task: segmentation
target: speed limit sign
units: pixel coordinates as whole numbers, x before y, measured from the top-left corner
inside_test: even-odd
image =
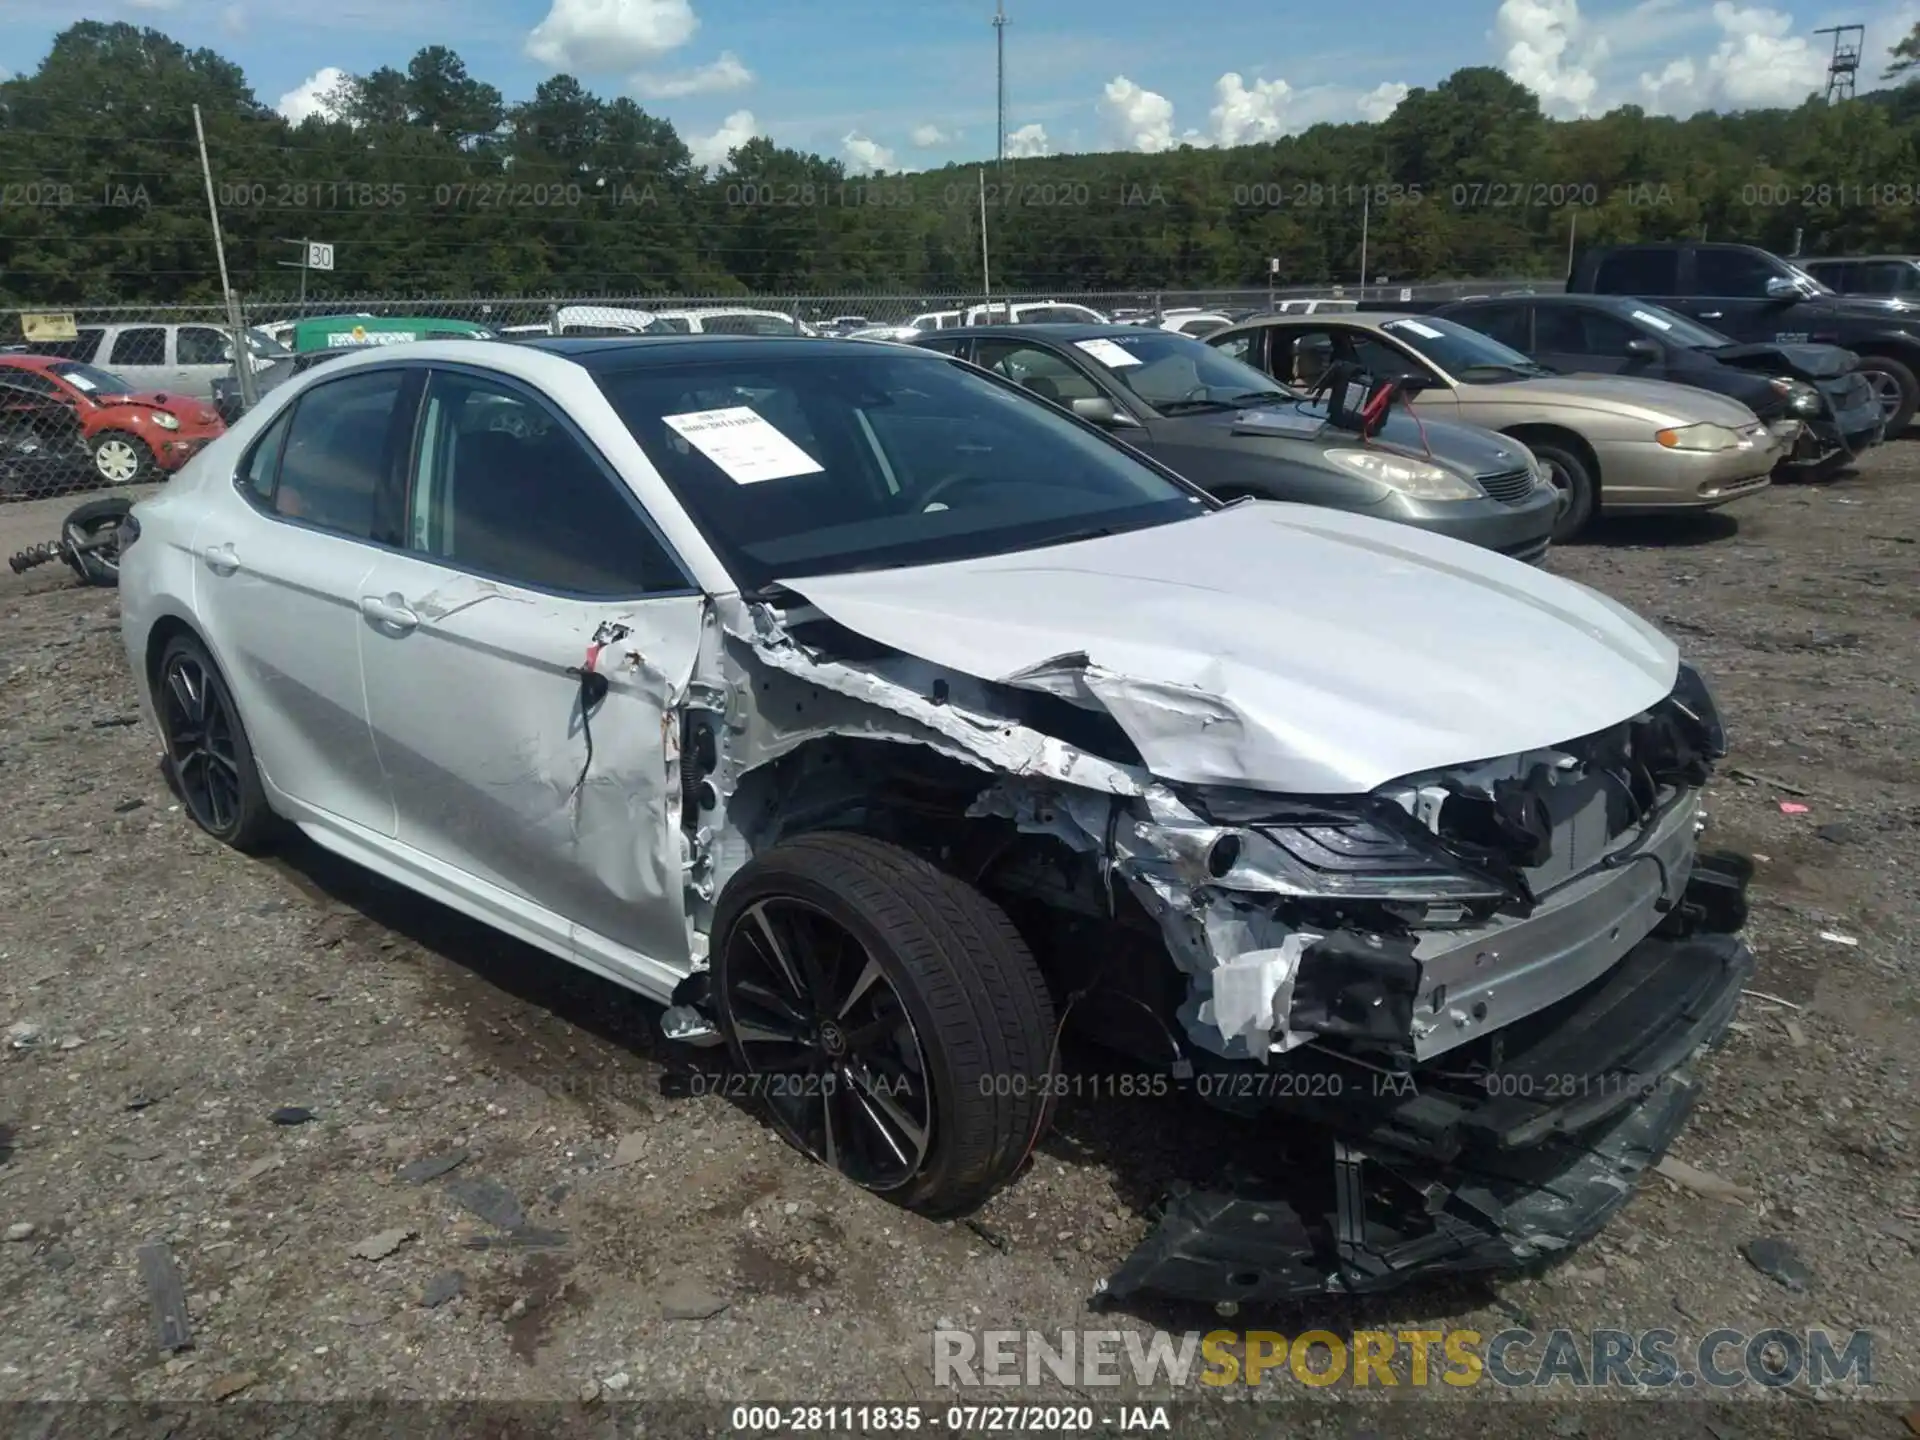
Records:
[[[307,267],[311,269],[331,271],[334,267],[334,247],[331,243],[309,242],[307,248]]]

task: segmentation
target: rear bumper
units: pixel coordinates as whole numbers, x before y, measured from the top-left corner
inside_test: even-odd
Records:
[[[1733,857],[1702,857],[1666,936],[1649,937],[1586,989],[1511,1031],[1503,1057],[1475,1079],[1461,1079],[1456,1066],[1417,1067],[1397,1085],[1333,1056],[1315,1057],[1326,1070],[1263,1104],[1325,1135],[1329,1157],[1318,1184],[1275,1186],[1240,1177],[1214,1191],[1181,1190],[1169,1198],[1154,1230],[1095,1298],[1106,1304],[1148,1295],[1207,1304],[1288,1301],[1313,1295],[1375,1293],[1436,1275],[1514,1269],[1572,1249],[1602,1228],[1683,1127],[1699,1088],[1688,1067],[1697,1053],[1723,1039],[1755,963],[1733,931],[1744,923],[1748,865]]]

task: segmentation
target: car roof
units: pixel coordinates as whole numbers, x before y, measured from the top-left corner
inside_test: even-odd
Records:
[[[67,357],[36,354],[0,354],[0,363],[13,368],[44,370],[57,363],[81,363],[72,361]]]
[[[1810,264],[1828,264],[1878,262],[1900,262],[1913,263],[1920,262],[1920,257],[1912,254],[1893,254],[1889,253],[1832,257],[1804,257],[1800,258],[1786,257],[1787,263],[1803,267]]]
[[[976,325],[953,327],[927,333],[931,336],[1006,338],[1010,333],[1063,343],[1071,343],[1081,339],[1138,337],[1142,332],[1141,327],[1121,324],[1084,322],[1043,322],[1017,325]]]
[[[799,356],[865,356],[874,353],[871,343],[848,339],[793,336],[672,335],[638,335],[630,337],[535,337],[514,348],[540,349],[573,361],[591,371],[672,365],[696,355],[724,362]],[[472,343],[478,356],[494,353],[497,346],[479,341],[446,343]]]

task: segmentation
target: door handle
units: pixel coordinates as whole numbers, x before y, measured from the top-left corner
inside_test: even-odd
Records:
[[[396,593],[385,597],[361,596],[360,607],[363,615],[379,624],[395,630],[410,631],[419,624],[419,615],[406,606],[402,597]]]
[[[203,552],[203,558],[208,567],[217,574],[223,576],[232,575],[240,568],[237,555],[231,542],[208,546]]]
[[[1724,312],[1718,311],[1700,312],[1698,318],[1709,319],[1714,319],[1723,318]]]

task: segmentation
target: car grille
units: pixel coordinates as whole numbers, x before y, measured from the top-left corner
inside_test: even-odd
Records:
[[[1510,505],[1519,503],[1527,499],[1533,492],[1535,485],[1533,471],[1524,468],[1476,477],[1479,485],[1495,500]]]

